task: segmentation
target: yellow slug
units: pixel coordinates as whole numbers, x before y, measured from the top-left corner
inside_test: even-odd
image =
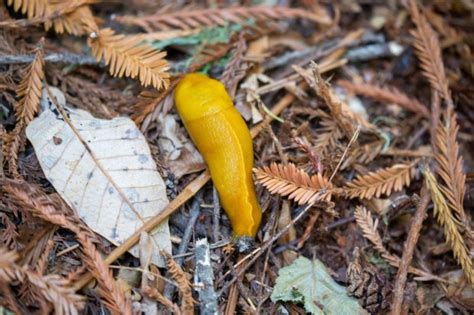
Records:
[[[234,108],[232,100],[226,91],[223,84],[202,74],[193,73],[185,76],[176,87],[174,98],[178,112],[184,124],[194,143],[203,156],[208,166],[212,180],[218,192],[222,206],[230,219],[234,233],[238,237],[248,236],[254,238],[261,220],[261,209],[257,201],[252,175],[253,159],[253,151],[252,138],[245,122],[238,111]]]

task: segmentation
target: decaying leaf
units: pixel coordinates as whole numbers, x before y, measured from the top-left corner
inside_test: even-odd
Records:
[[[57,109],[54,103],[58,100],[64,100],[64,96],[58,89],[49,88],[57,96],[55,101],[43,95],[42,104],[43,112],[27,126],[26,133],[35,150],[38,159],[46,177],[62,197],[92,229],[116,245],[121,244],[150,218],[160,213],[168,204],[165,185],[157,170],[145,138],[130,119],[121,117],[110,120],[97,119],[84,111],[67,108]],[[153,232],[155,249],[153,253],[152,262],[161,266],[163,262],[158,254],[161,249],[171,253],[171,244],[168,223],[164,222]],[[138,256],[138,248],[136,247],[130,251],[133,255]]]
[[[367,314],[367,312],[360,306],[356,300],[347,296],[345,287],[339,285],[332,279],[323,263],[316,259],[312,261],[304,257],[299,257],[294,263],[279,270],[279,273],[271,298],[273,302],[280,301],[284,301],[303,302],[306,311],[313,314],[323,314],[327,315],[334,314]]]
[[[179,179],[184,175],[205,169],[206,165],[201,155],[190,141],[189,136],[184,133],[184,129],[179,129],[176,119],[176,116],[168,114],[166,115],[160,114],[157,119],[158,120],[159,136],[158,134],[161,152],[167,164],[175,177]]]

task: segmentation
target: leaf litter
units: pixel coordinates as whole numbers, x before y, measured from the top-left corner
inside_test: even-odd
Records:
[[[334,313],[333,299],[338,307],[350,303],[348,313],[473,313],[472,298],[473,269],[472,264],[473,155],[471,146],[473,130],[472,7],[466,1],[426,2],[411,0],[390,4],[373,1],[312,1],[240,3],[210,5],[202,0],[189,4],[134,0],[125,5],[118,3],[31,1],[8,0],[0,6],[0,129],[2,147],[0,181],[0,306],[12,313],[50,312],[69,314],[107,309],[113,314],[172,312],[186,314],[209,309],[223,313]],[[249,252],[240,253],[233,241],[229,220],[222,210],[201,156],[190,140],[174,108],[172,93],[183,74],[199,71],[221,80],[249,125],[253,139],[257,193],[263,212],[262,224]],[[196,268],[203,258],[194,251],[204,246],[206,268]],[[193,276],[214,289],[192,287]],[[53,93],[61,107],[56,107],[41,91]],[[317,277],[308,277],[310,268]],[[98,286],[88,285],[93,278]]]

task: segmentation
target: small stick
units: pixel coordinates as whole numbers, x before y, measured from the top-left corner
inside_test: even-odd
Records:
[[[184,232],[176,255],[180,255],[184,254],[187,250],[189,243],[191,239],[193,229],[199,216],[200,212],[200,207],[202,192],[199,192],[194,199],[191,207],[190,216],[186,228]],[[175,286],[167,283],[165,287],[164,293],[163,295],[170,300],[175,290]],[[182,266],[184,258],[184,256],[181,256],[175,259],[175,261],[179,266]]]
[[[197,241],[195,251],[196,267],[194,279],[194,286],[199,295],[200,306],[200,314],[205,315],[209,315],[218,314],[217,297],[213,284],[214,278],[213,269],[210,260],[210,250],[208,242],[206,238],[204,238]]]
[[[418,239],[431,197],[430,193],[424,185],[421,192],[421,198],[411,224],[410,230],[405,244],[402,258],[399,264],[399,268],[396,277],[392,307],[391,315],[398,315],[402,313],[402,305],[404,297],[404,290],[407,277],[408,269],[411,263],[413,257],[413,253]]]
[[[213,187],[213,240],[215,244],[219,241],[219,231],[220,211],[220,206],[219,197],[217,191],[215,187]]]

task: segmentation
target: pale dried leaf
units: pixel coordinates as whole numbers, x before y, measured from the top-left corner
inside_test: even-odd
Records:
[[[100,234],[116,245],[120,245],[149,219],[159,214],[168,204],[165,185],[157,170],[146,141],[131,119],[121,117],[110,120],[96,119],[85,111],[66,108],[68,118],[63,117],[49,99],[47,104],[42,104],[43,108],[47,107],[42,114],[28,125],[26,133],[35,150],[38,159],[45,175],[62,197],[94,231]],[[164,222],[154,232],[155,248],[152,262],[163,267],[163,262],[159,256],[159,250],[171,251],[171,244],[168,223]],[[138,247],[133,247],[130,252],[134,255],[138,256]]]

